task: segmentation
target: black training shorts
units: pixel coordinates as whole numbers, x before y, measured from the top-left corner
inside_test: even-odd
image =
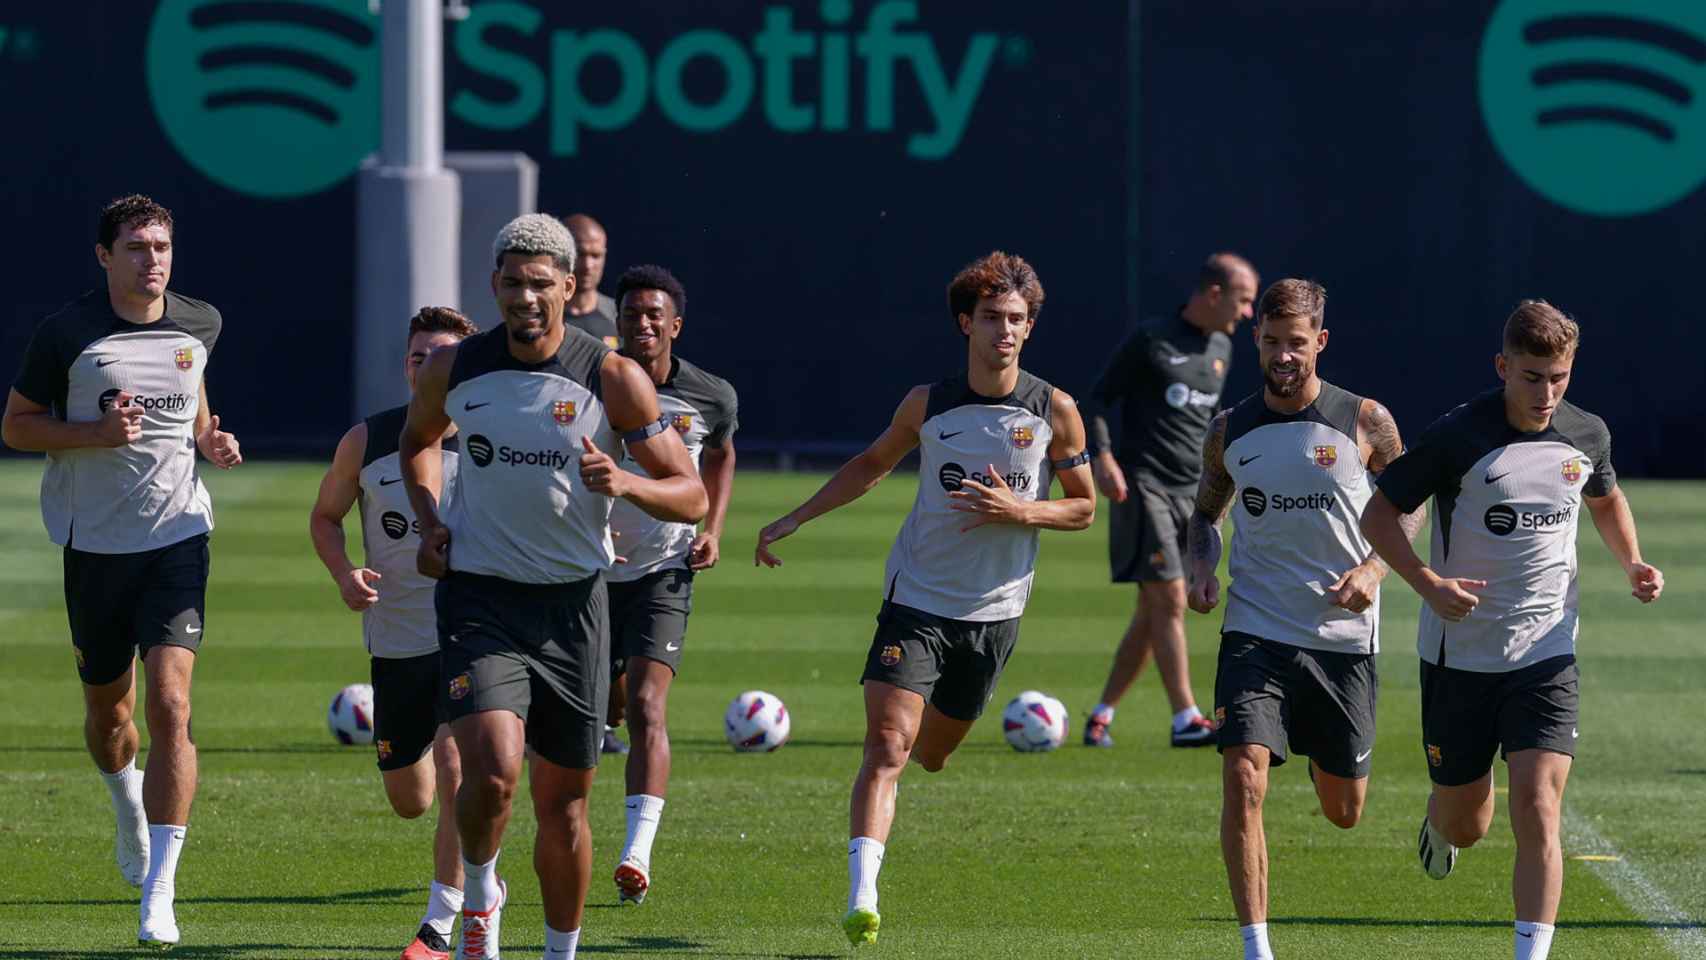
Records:
[[[1268,747],[1273,766],[1285,763],[1287,751],[1312,758],[1327,774],[1348,779],[1368,777],[1375,738],[1378,677],[1373,654],[1314,650],[1229,631],[1222,636],[1215,685],[1215,716],[1218,749],[1253,744]]]
[[[654,571],[634,581],[608,583],[611,631],[611,675],[613,680],[625,672],[629,657],[644,657],[664,663],[674,673],[678,673],[692,602],[693,571],[684,567]]]
[[[371,657],[371,682],[374,694],[374,740],[379,770],[384,771],[409,768],[431,749],[438,727],[446,721],[446,691],[441,681],[440,653],[405,658]]]
[[[920,694],[941,713],[955,720],[974,721],[981,715],[1016,644],[1019,631],[1019,618],[996,621],[967,621],[941,617],[897,603],[885,602],[878,616],[878,626],[870,648],[861,682],[876,680]]]
[[[65,548],[63,560],[64,593],[77,668],[83,684],[97,686],[111,683],[125,674],[138,654],[145,658],[154,647],[166,645],[198,650],[203,638],[206,587],[210,566],[208,535],[201,533],[169,546],[136,553],[100,554]]]
[[[1541,749],[1573,757],[1577,737],[1579,676],[1573,655],[1560,655],[1511,672],[1487,673],[1461,670],[1421,661],[1421,682],[1423,745],[1432,782],[1446,787],[1472,783],[1491,770],[1495,753],[1503,757],[1520,750]]]
[[[1184,574],[1182,558],[1185,552],[1189,518],[1194,509],[1194,496],[1171,491],[1126,470],[1128,494],[1125,503],[1110,503],[1109,554],[1111,580],[1116,583],[1169,581],[1182,578]]]

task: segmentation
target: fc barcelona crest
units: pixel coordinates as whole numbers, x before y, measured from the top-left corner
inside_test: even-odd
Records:
[[[1329,468],[1336,464],[1337,458],[1336,445],[1315,445],[1314,450],[1314,461],[1319,467]]]
[[[680,433],[685,434],[691,430],[693,419],[691,414],[674,414],[671,419],[671,426]]]
[[[177,366],[183,370],[188,370],[192,368],[194,364],[194,356],[193,351],[189,348],[179,348],[174,351],[174,359]]]
[[[1573,485],[1581,480],[1583,472],[1581,461],[1575,458],[1564,460],[1562,467],[1562,478],[1565,483]]]
[[[1212,361],[1212,366],[1214,374],[1217,378],[1224,376],[1226,369],[1226,362],[1223,358],[1215,357]]]
[[[552,417],[559,424],[569,424],[573,422],[576,416],[576,407],[574,401],[564,400],[557,400],[552,403]]]
[[[1034,443],[1034,434],[1031,428],[1025,427],[1014,427],[1011,432],[1011,440],[1014,446],[1019,449],[1027,449]]]
[[[896,645],[885,645],[882,650],[879,658],[881,663],[885,666],[895,666],[900,662],[902,655],[902,650],[900,646]]]

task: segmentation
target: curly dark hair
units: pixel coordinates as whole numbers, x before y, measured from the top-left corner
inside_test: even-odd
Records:
[[[97,237],[99,245],[110,251],[120,230],[127,226],[144,226],[157,223],[165,227],[169,234],[174,232],[173,218],[170,211],[150,198],[140,194],[134,194],[113,200],[103,208],[98,225]]]
[[[1019,294],[1026,302],[1028,319],[1035,320],[1044,301],[1044,291],[1034,268],[1021,257],[997,250],[967,265],[952,280],[947,290],[950,313],[957,323],[959,315],[972,315],[979,300],[986,297],[998,297],[1013,293]]]
[[[667,268],[653,264],[642,264],[627,268],[617,281],[615,298],[619,306],[627,293],[636,290],[658,290],[668,294],[673,302],[677,316],[684,316],[686,298],[684,286]]]
[[[422,333],[446,332],[463,339],[479,333],[479,329],[463,314],[451,308],[435,306],[428,306],[422,308],[409,322],[409,337]]]

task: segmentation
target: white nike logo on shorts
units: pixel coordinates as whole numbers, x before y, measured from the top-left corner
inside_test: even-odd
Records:
[[[186,634],[193,635],[201,632],[201,628],[196,626],[185,626]]]
[[[1167,358],[1170,365],[1180,365],[1189,361],[1190,357],[1183,355],[1174,355]]]
[[[1577,728],[1572,728],[1572,739],[1578,739],[1578,732]]]
[[[670,643],[666,643],[665,650],[668,652],[677,652],[680,648],[680,644],[672,642]]]
[[[1355,763],[1361,763],[1370,756],[1372,752],[1372,748],[1369,749],[1355,756]]]

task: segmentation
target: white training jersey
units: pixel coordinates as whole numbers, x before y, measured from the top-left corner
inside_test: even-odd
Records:
[[[359,477],[360,495],[358,501],[364,549],[364,565],[380,574],[378,601],[363,611],[363,635],[367,650],[374,657],[405,658],[437,653],[439,649],[434,602],[435,581],[418,572],[419,527],[402,482],[398,452],[400,434],[406,419],[407,406],[399,406],[366,418],[367,437]],[[458,467],[458,436],[452,435],[442,441],[440,511],[444,512],[453,501]]]
[[[444,409],[458,427],[462,452],[456,494],[444,516],[451,535],[448,564],[452,570],[535,584],[572,583],[609,569],[614,557],[608,525],[611,498],[584,488],[579,470],[583,438],[591,438],[601,451],[616,452],[619,438],[609,423],[600,395],[600,365],[611,350],[586,333],[569,327],[557,355],[540,364],[523,363],[511,355],[504,326],[465,339],[458,346]]]
[[[1304,410],[1289,415],[1270,410],[1260,390],[1228,411],[1223,446],[1223,466],[1236,484],[1234,527],[1229,562],[1230,583],[1223,629],[1300,647],[1333,652],[1371,654],[1379,652],[1379,590],[1369,608],[1358,614],[1331,604],[1325,594],[1342,575],[1367,560],[1373,549],[1360,530],[1360,515],[1372,495],[1373,484],[1360,453],[1356,432],[1362,398],[1322,381],[1320,395]]]
[[[1028,601],[1039,544],[1037,529],[992,523],[962,532],[974,515],[952,509],[950,496],[968,478],[988,485],[991,464],[1020,501],[1047,500],[1053,474],[1047,451],[1052,437],[1050,414],[1053,387],[1022,370],[1014,392],[995,399],[974,393],[963,375],[931,386],[920,436],[919,484],[916,499],[892,547],[886,566],[887,600],[945,618],[985,623],[1019,617]]]

